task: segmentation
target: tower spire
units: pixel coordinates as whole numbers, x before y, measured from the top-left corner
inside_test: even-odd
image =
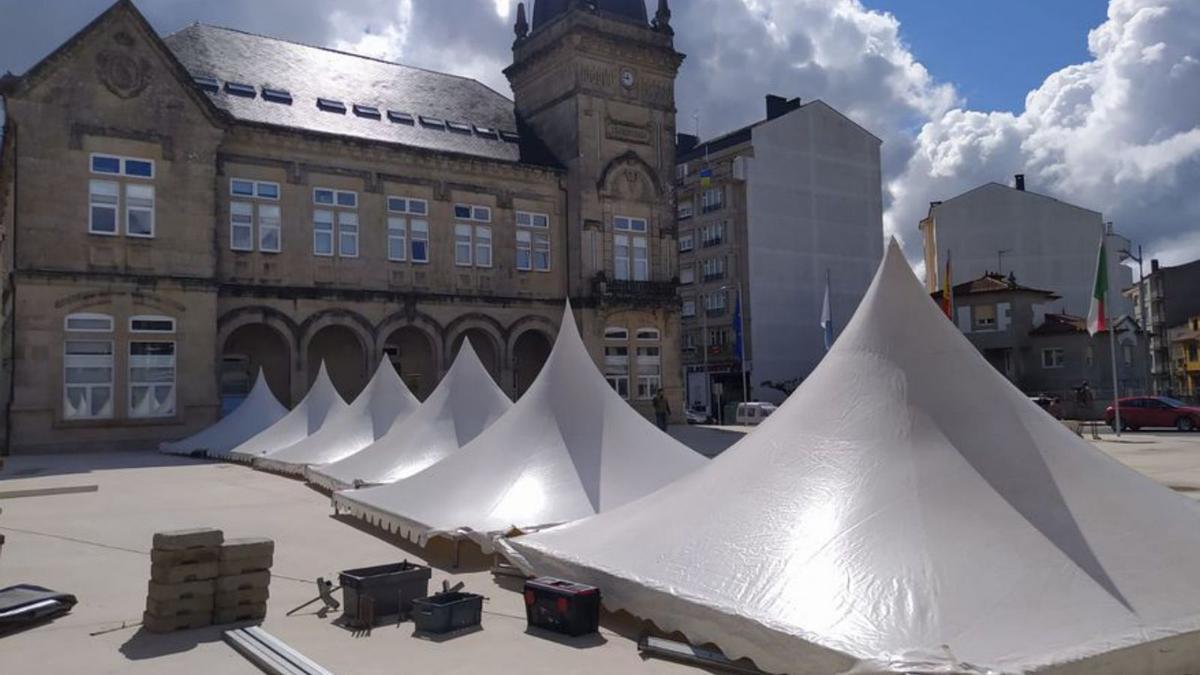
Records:
[[[653,21],[653,26],[656,31],[669,35],[674,35],[673,29],[670,25],[671,15],[671,11],[668,4],[668,0],[659,0],[658,4],[658,8]]]
[[[525,6],[525,2],[518,2],[516,23],[514,28],[517,42],[521,42],[528,36],[529,30],[529,25],[527,18]]]

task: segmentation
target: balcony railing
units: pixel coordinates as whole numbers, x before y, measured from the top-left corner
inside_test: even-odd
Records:
[[[711,318],[712,317],[720,317],[726,315],[726,308],[721,307],[719,308],[712,308],[706,310],[706,316]]]
[[[702,240],[702,248],[709,248],[721,245],[725,242],[724,236],[718,237],[710,238]]]
[[[676,291],[678,287],[675,281],[641,281],[608,279],[604,272],[593,277],[593,294],[606,301],[628,303],[642,305],[674,306],[682,303]]]
[[[723,280],[726,276],[724,272],[719,272],[715,273],[703,274],[703,281],[707,283],[708,282]]]

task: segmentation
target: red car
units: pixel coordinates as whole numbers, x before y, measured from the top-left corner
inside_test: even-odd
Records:
[[[1120,400],[1122,427],[1134,431],[1146,427],[1164,427],[1186,432],[1200,429],[1200,407],[1189,406],[1177,400],[1165,397],[1133,397]],[[1114,426],[1114,408],[1108,405],[1105,412],[1105,419],[1109,426]]]

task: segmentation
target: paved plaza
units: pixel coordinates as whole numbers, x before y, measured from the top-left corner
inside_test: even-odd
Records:
[[[353,521],[332,517],[328,497],[300,482],[239,466],[148,454],[22,456],[9,459],[0,477],[0,531],[8,540],[0,554],[0,586],[31,582],[78,595],[79,605],[57,621],[0,639],[0,663],[13,673],[254,673],[259,672],[220,640],[220,627],[161,636],[142,633],[137,626],[144,605],[153,532],[203,526],[222,528],[228,537],[267,536],[277,541],[269,613],[263,627],[335,673],[434,672],[448,674],[490,672],[555,673],[697,673],[695,668],[639,656],[634,642],[640,625],[626,617],[607,617],[601,635],[572,641],[526,632],[519,582],[496,581],[484,559],[467,551],[458,570],[452,569],[453,551],[444,545],[425,552]],[[288,618],[286,611],[315,596],[315,578],[336,576],[338,570],[405,559],[429,561],[434,567],[433,588],[446,579],[465,582],[467,590],[486,595],[482,631],[439,643],[412,637],[412,623],[377,628],[362,638],[306,611]],[[1106,433],[1097,446],[1114,457],[1187,496],[1200,496],[1200,434],[1128,434],[1119,440]],[[717,454],[748,430],[679,426],[672,434],[705,454]],[[13,491],[96,485],[96,492],[9,498]]]

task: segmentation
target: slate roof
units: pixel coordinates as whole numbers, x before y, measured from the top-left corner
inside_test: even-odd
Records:
[[[995,273],[987,273],[982,277],[956,285],[953,289],[955,297],[988,293],[1005,292],[1018,292],[1031,293],[1045,296],[1049,299],[1061,299],[1059,295],[1051,291],[1022,286],[1012,279]],[[930,294],[936,299],[940,299],[942,294],[940,290]]]
[[[646,25],[648,24],[648,15],[644,0],[592,0],[597,12]],[[536,0],[534,7],[532,26],[534,30],[566,13],[573,0]]]
[[[241,121],[389,143],[503,161],[558,166],[557,162],[529,130],[519,127],[512,101],[476,80],[214,26],[195,24],[164,38],[164,42],[194,78],[214,78],[203,88],[216,106]],[[264,99],[264,88],[290,93],[291,103]],[[330,112],[319,107],[318,98],[344,103],[345,112]],[[253,96],[229,92],[229,83],[250,85]],[[455,124],[436,128],[423,123],[423,119]],[[389,112],[403,114],[412,124],[397,122]],[[372,107],[378,115],[356,110],[356,105]]]

